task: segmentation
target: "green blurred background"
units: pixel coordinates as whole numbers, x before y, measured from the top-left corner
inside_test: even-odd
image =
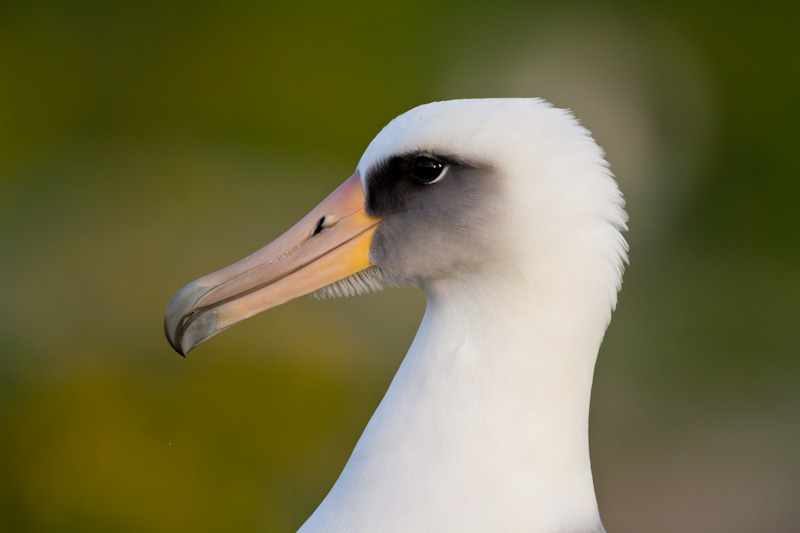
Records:
[[[424,308],[424,295],[409,288],[332,302],[303,298],[243,323],[181,359],[162,336],[162,315],[169,298],[184,284],[247,255],[279,235],[350,174],[367,143],[392,117],[422,102],[462,97],[539,96],[575,111],[605,149],[629,202],[631,258],[618,308],[598,361],[591,420],[593,465],[601,513],[609,532],[800,531],[800,178],[798,170],[800,102],[800,3],[588,2],[367,2],[147,2],[2,2],[0,11],[0,531],[294,531],[330,489],[410,343]]]

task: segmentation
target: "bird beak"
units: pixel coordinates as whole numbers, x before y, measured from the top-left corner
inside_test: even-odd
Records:
[[[237,323],[258,313],[319,289],[371,266],[368,255],[373,235],[380,219],[369,216],[365,211],[365,200],[359,173],[356,172],[304,218],[282,236],[253,254],[228,267],[186,285],[171,299],[165,314],[165,333],[172,347],[182,355],[206,340]]]

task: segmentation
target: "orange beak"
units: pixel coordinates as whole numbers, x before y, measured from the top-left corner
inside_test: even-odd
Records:
[[[376,225],[381,220],[367,215],[364,205],[365,200],[358,171],[304,218],[280,237],[255,253],[228,267],[186,285],[171,299],[165,314],[165,333],[172,347],[182,355],[187,354],[191,349],[231,326],[258,313],[319,289],[371,266],[369,251]]]

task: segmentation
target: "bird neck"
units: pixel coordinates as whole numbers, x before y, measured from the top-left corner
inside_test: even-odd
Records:
[[[429,374],[428,383],[448,383],[451,389],[440,396],[441,409],[464,412],[464,427],[474,449],[479,451],[469,464],[497,473],[498,489],[506,483],[506,498],[518,500],[518,512],[528,511],[531,527],[541,531],[601,530],[590,465],[588,427],[591,387],[597,354],[606,326],[604,309],[591,303],[600,301],[585,292],[583,302],[576,292],[585,288],[558,286],[540,287],[521,279],[497,277],[482,286],[479,281],[440,284],[427,290],[428,306],[419,339],[409,354],[409,364]]]
[[[348,501],[359,504],[359,515],[350,518],[375,530],[387,524],[399,530],[481,530],[602,531],[593,487],[588,446],[588,411],[594,364],[606,323],[591,309],[574,308],[571,301],[559,307],[554,294],[543,294],[529,284],[508,280],[485,284],[485,278],[467,283],[449,282],[427,287],[428,305],[420,329],[392,384],[357,445],[341,477],[309,523],[333,515],[347,523]]]

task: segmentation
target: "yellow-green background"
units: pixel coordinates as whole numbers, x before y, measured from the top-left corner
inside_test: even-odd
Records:
[[[800,83],[800,2],[460,2],[439,0],[398,2],[33,1],[0,3],[0,531],[289,531],[299,526],[331,487],[412,339],[424,306],[423,294],[409,289],[332,302],[303,298],[239,325],[181,359],[165,343],[161,320],[166,303],[179,287],[250,253],[281,233],[351,173],[364,147],[388,120],[411,107],[432,100],[481,96],[541,96],[575,111],[604,147],[629,201],[631,265],[597,368],[591,422],[592,458],[601,513],[610,532],[784,532],[800,530]]]

